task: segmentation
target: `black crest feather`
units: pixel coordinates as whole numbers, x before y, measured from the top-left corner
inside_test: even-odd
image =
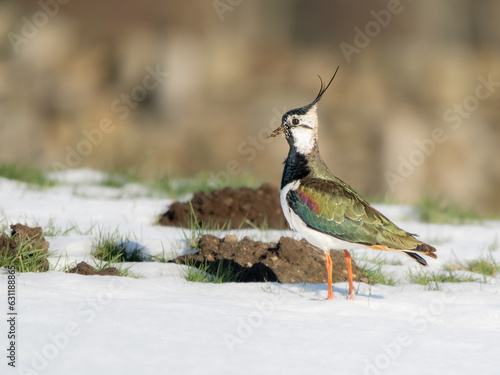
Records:
[[[318,103],[322,96],[324,94],[331,84],[337,73],[339,69],[339,66],[338,66],[334,74],[329,82],[325,87],[322,80],[322,79],[318,74],[321,84],[319,92],[317,96],[312,103],[307,106],[309,108]]]
[[[319,76],[321,84],[320,89],[316,97],[313,101],[313,102],[303,107],[293,109],[285,113],[282,118],[282,123],[283,125],[286,121],[287,117],[291,115],[303,115],[307,113],[316,103],[318,103],[322,96],[324,94],[331,84],[337,73],[339,69],[339,65],[334,74],[326,86],[324,84],[321,77]]]

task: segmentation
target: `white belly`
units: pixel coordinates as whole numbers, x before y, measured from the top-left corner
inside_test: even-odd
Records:
[[[334,237],[309,228],[293,210],[288,207],[286,200],[287,193],[291,190],[296,190],[299,186],[299,180],[288,184],[281,190],[280,197],[281,206],[287,221],[292,229],[302,235],[307,241],[325,252],[335,249],[345,249],[350,250],[362,247],[364,246],[340,240]]]

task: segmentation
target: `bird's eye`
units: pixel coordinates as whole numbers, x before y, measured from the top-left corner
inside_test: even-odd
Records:
[[[294,125],[298,125],[299,124],[299,120],[297,118],[293,118],[292,120],[292,124]]]

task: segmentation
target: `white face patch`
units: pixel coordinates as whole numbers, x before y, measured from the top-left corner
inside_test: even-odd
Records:
[[[308,154],[313,148],[317,142],[317,134],[316,130],[298,126],[300,127],[291,128],[292,135],[293,133],[295,147],[297,148],[297,151],[303,154]]]
[[[314,105],[308,112],[307,114],[301,116],[297,116],[301,124],[306,125],[309,127],[301,126],[296,126],[291,128],[291,131],[294,138],[294,142],[295,146],[300,153],[304,154],[308,154],[313,148],[317,142],[318,128],[318,120],[317,116],[316,105]]]
[[[306,114],[299,117],[301,124],[304,124],[310,126],[317,132],[318,128],[317,106],[318,105],[314,105]]]

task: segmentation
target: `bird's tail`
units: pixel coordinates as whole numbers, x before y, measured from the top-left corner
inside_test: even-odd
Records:
[[[435,248],[429,245],[422,242],[419,242],[419,243],[415,249],[409,250],[398,250],[402,253],[410,257],[416,261],[420,264],[424,266],[428,265],[425,259],[419,255],[423,255],[428,256],[432,258],[437,259],[436,253],[435,255],[436,250]]]

